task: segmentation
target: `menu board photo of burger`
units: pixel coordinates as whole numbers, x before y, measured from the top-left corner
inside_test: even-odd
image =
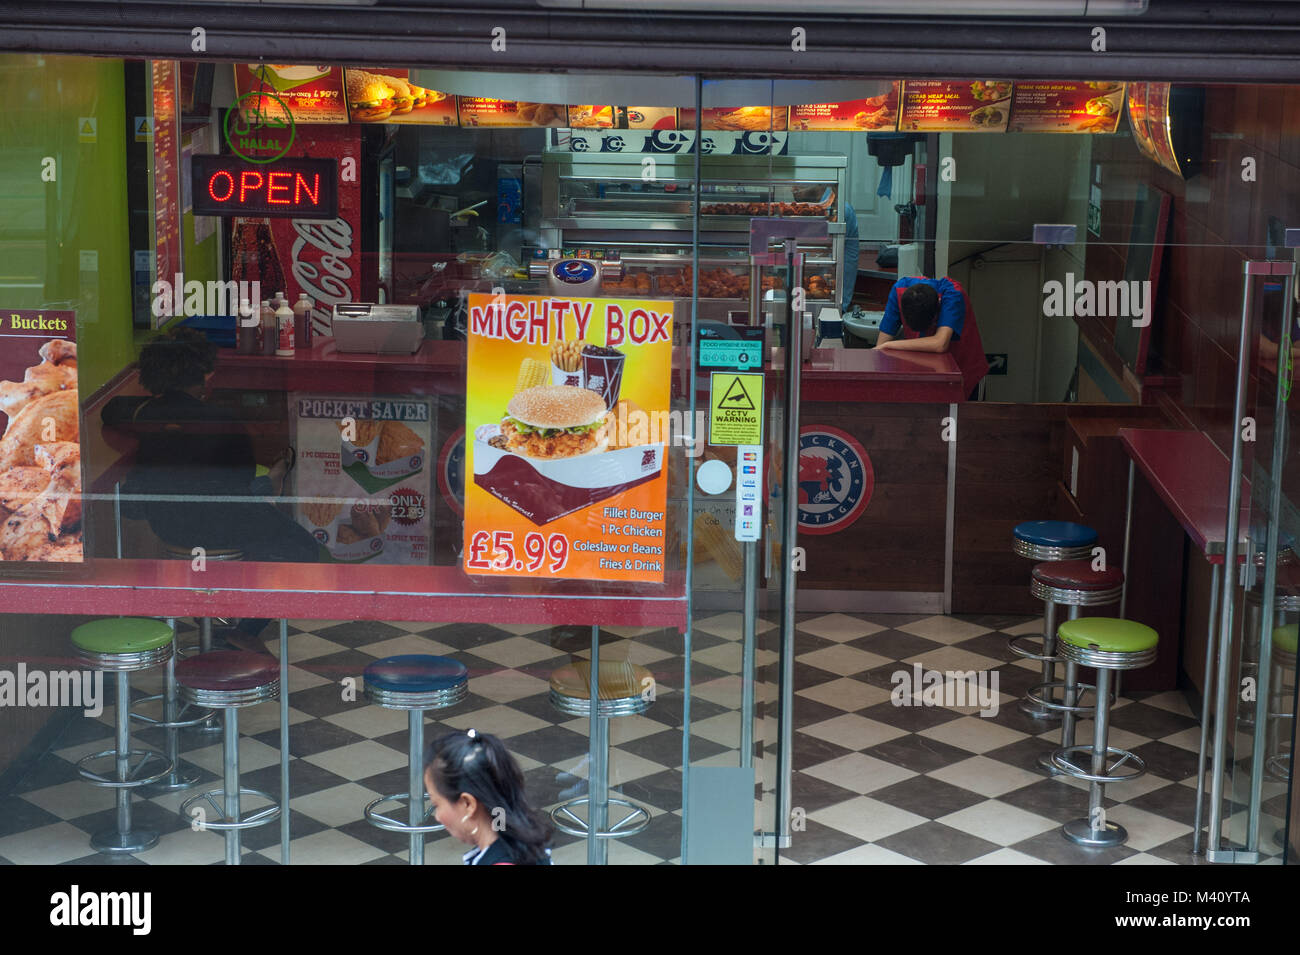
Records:
[[[498,296],[470,295],[467,381],[464,567],[469,574],[663,582],[666,539],[668,414],[670,393],[672,307],[661,301],[513,296]]]
[[[353,123],[386,123],[457,126],[457,114],[455,98],[445,93],[420,86],[409,79],[409,71],[402,69],[379,68],[363,69],[350,68],[345,71],[345,89],[348,112]]]
[[[82,516],[82,484],[75,312],[63,311],[0,309],[0,567],[17,564],[81,563],[84,559]]]

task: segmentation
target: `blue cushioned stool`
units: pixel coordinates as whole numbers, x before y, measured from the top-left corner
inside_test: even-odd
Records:
[[[399,655],[378,660],[366,667],[363,674],[365,696],[371,702],[388,709],[408,711],[409,739],[409,792],[383,796],[367,805],[363,813],[367,821],[381,829],[409,834],[409,864],[422,865],[424,861],[424,833],[444,830],[442,825],[428,822],[431,811],[423,785],[423,711],[447,708],[462,702],[468,694],[468,671],[464,665],[450,658],[428,655]],[[403,823],[377,810],[383,803],[407,801],[407,822]]]
[[[1042,562],[1068,561],[1091,557],[1098,538],[1095,531],[1086,526],[1064,521],[1028,521],[1016,525],[1013,531],[1013,550],[1017,555]],[[1055,684],[1055,647],[1057,604],[1049,595],[1044,597],[1044,632],[1038,635],[1026,634],[1010,638],[1007,647],[1020,657],[1041,661],[1041,684]],[[1062,712],[1025,697],[1018,703],[1021,710],[1035,719],[1059,719]],[[1036,636],[1040,643],[1032,644]]]

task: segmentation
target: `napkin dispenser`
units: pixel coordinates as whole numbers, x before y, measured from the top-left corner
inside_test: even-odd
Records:
[[[340,303],[333,306],[332,329],[337,352],[348,353],[391,354],[411,354],[417,351],[424,336],[424,329],[418,306],[366,303]]]

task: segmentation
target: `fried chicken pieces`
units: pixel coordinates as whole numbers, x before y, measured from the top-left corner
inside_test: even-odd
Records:
[[[9,418],[0,442],[0,561],[78,561],[83,560],[81,480],[78,411],[76,344],[60,339],[47,341],[38,351],[43,362],[27,369],[23,382],[0,381],[0,410]]]

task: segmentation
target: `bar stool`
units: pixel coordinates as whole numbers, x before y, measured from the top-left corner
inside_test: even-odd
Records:
[[[200,802],[207,802],[216,814],[216,821],[204,820],[203,828],[225,832],[225,860],[228,865],[240,865],[240,835],[243,830],[267,824],[279,817],[280,807],[269,793],[240,787],[238,743],[238,709],[277,699],[280,693],[279,662],[268,655],[232,650],[220,650],[185,659],[175,669],[181,700],[196,705],[223,709],[223,787],[191,796],[181,804],[180,813],[188,821],[192,821],[191,809]],[[250,796],[266,800],[273,804],[257,810],[246,817],[241,815],[241,796]]]
[[[178,648],[176,643],[174,619],[168,618],[165,623],[173,630],[172,653],[166,661],[165,692],[138,699],[130,712],[131,719],[166,731],[165,755],[172,764],[172,769],[165,777],[147,787],[145,791],[150,795],[172,792],[190,788],[198,781],[195,776],[182,772],[178,758],[179,744],[179,730],[197,727],[212,720],[215,715],[213,710],[186,704],[177,709],[178,697],[175,675]],[[162,703],[161,717],[155,718],[140,712],[139,708],[158,702]]]
[[[364,816],[372,825],[388,831],[409,833],[409,865],[422,865],[424,861],[424,834],[443,830],[445,826],[427,822],[432,808],[424,806],[427,798],[423,782],[423,715],[425,711],[452,707],[464,700],[468,693],[468,669],[452,658],[428,655],[399,655],[378,660],[368,665],[363,672],[364,694],[372,703],[388,709],[408,711],[408,792],[383,796],[365,806]],[[380,812],[377,808],[384,803],[407,801],[407,821],[403,823]]]
[[[1158,636],[1153,629],[1137,622],[1114,618],[1090,617],[1066,621],[1058,630],[1061,655],[1067,662],[1096,668],[1097,676],[1093,743],[1058,748],[1052,755],[1056,765],[1064,774],[1090,782],[1088,816],[1065,823],[1063,834],[1070,842],[1087,847],[1115,847],[1126,842],[1127,833],[1123,826],[1105,820],[1103,805],[1105,784],[1136,779],[1146,772],[1145,762],[1133,752],[1108,746],[1110,706],[1110,684],[1112,672],[1139,668],[1151,664],[1156,658]],[[1078,753],[1090,753],[1091,766],[1086,770],[1071,760]],[[1131,761],[1135,771],[1120,773],[1120,767]],[[1120,757],[1114,762],[1109,762],[1110,756]]]
[[[1283,752],[1282,739],[1279,724],[1282,720],[1294,720],[1296,713],[1282,711],[1294,698],[1294,687],[1291,693],[1284,692],[1284,684],[1287,673],[1295,673],[1297,658],[1297,637],[1300,625],[1292,623],[1274,629],[1272,635],[1273,644],[1271,662],[1270,699],[1276,702],[1278,709],[1274,711],[1272,703],[1268,708],[1268,743],[1265,767],[1271,776],[1287,782],[1291,781],[1292,752]]]
[[[645,667],[625,662],[612,661],[599,663],[596,737],[591,742],[591,764],[588,795],[569,800],[556,807],[550,814],[557,828],[568,834],[585,837],[593,834],[598,840],[623,838],[642,832],[650,824],[650,811],[644,806],[623,798],[610,798],[608,786],[609,722],[610,717],[637,715],[650,709],[652,695],[644,691],[654,687],[654,677]],[[589,718],[591,714],[591,665],[589,661],[577,661],[554,670],[550,682],[550,698],[552,705],[565,714]],[[630,810],[619,822],[607,827],[609,805],[616,805]],[[572,810],[583,804],[588,806],[587,818],[583,819]]]
[[[1065,521],[1029,521],[1016,525],[1013,531],[1013,550],[1018,555],[1039,561],[1065,561],[1091,557],[1092,551],[1097,542],[1097,532],[1085,526]],[[1055,661],[1056,603],[1050,600],[1045,603],[1044,632],[1038,636],[1042,643],[1036,647],[1030,642],[1035,638],[1031,633],[1013,637],[1008,640],[1008,648],[1019,656],[1041,662],[1042,684],[1052,683],[1055,679]],[[1020,709],[1031,717],[1039,719],[1053,719],[1058,717],[1058,711],[1035,704],[1026,698],[1019,703]]]
[[[1038,563],[1031,572],[1031,594],[1051,606],[1068,606],[1068,620],[1079,619],[1080,607],[1113,604],[1119,602],[1123,590],[1124,576],[1121,570],[1108,566],[1106,570],[1094,570],[1090,559]],[[1078,682],[1076,664],[1066,659],[1064,681],[1040,683],[1030,688],[1025,697],[1035,706],[1062,717],[1061,748],[1074,746],[1075,717],[1089,713],[1093,707],[1081,704],[1080,696],[1096,687]],[[1055,661],[1062,659],[1056,653],[1056,634],[1049,632],[1045,655],[1050,655],[1053,669]],[[1039,765],[1053,775],[1060,772],[1053,761],[1051,752],[1039,756]],[[1055,690],[1062,690],[1060,701],[1055,696]]]
[[[244,552],[238,548],[204,548],[204,560],[226,562],[244,560]],[[200,642],[197,649],[203,653],[211,652],[212,646],[212,618],[196,618],[200,631]],[[164,544],[164,551],[167,559],[193,560],[193,547],[170,544]],[[192,646],[182,648],[181,657],[188,656],[196,649]]]
[[[129,673],[152,668],[171,660],[173,631],[165,622],[150,618],[106,618],[81,625],[73,630],[71,638],[78,658],[96,670],[116,673],[115,748],[84,756],[76,765],[79,775],[93,785],[116,790],[117,828],[92,835],[91,844],[96,851],[107,854],[124,854],[145,851],[158,843],[158,832],[147,829],[133,829],[130,790],[158,782],[172,770],[172,762],[162,754],[152,750],[130,748],[130,698]],[[94,764],[109,759],[113,761],[112,775],[94,770]]]

